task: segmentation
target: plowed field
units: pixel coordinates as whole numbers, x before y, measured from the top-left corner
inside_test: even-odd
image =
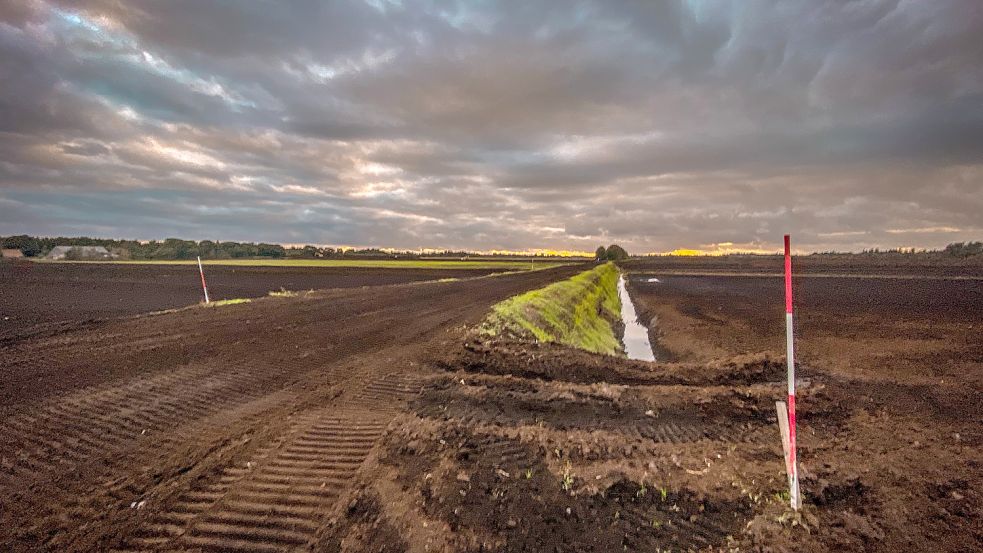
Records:
[[[774,298],[780,279],[666,275],[651,283],[656,266],[628,276],[636,304],[658,340],[660,363],[633,361],[553,345],[489,339],[472,330],[492,304],[504,298],[573,274],[582,268],[569,267],[490,278],[323,291],[292,298],[264,298],[245,304],[46,327],[0,342],[0,549],[18,551],[586,551],[976,551],[983,547],[981,496],[981,294],[980,281],[799,278],[799,433],[804,506],[798,515],[789,511],[774,401],[785,396],[782,307]]]
[[[0,262],[0,339],[17,334],[38,325],[61,326],[66,323],[123,316],[188,306],[203,300],[197,266],[188,265],[87,263],[86,264],[21,262]],[[482,269],[360,268],[347,267],[249,266],[206,265],[205,269],[211,300],[264,297],[272,290],[306,291],[313,289],[358,287],[477,276],[503,271],[495,268]]]
[[[107,549],[182,548],[278,550],[310,541],[335,507],[348,482],[407,398],[419,390],[427,350],[444,348],[456,327],[477,322],[492,303],[577,271],[565,268],[485,279],[326,291],[295,298],[264,298],[251,303],[86,323],[65,331],[17,337],[0,346],[2,394],[0,439],[0,541],[4,550],[90,551]]]

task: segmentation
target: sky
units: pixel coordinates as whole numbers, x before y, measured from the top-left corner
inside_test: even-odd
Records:
[[[983,237],[983,3],[976,0],[725,2],[590,1],[242,0],[5,0],[0,3],[0,234],[77,235],[139,239],[180,238],[414,248],[593,250],[599,244],[619,243],[633,253],[688,249],[776,251],[787,232],[800,251],[939,246]]]

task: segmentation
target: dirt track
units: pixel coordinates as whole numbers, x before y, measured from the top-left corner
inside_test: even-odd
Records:
[[[13,340],[0,347],[3,427],[0,431],[0,543],[4,550],[90,551],[99,549],[194,548],[254,551],[278,550],[310,541],[357,468],[390,421],[401,400],[419,387],[420,362],[427,349],[444,348],[454,328],[477,321],[493,302],[576,272],[573,267],[485,279],[320,292],[308,298],[268,298],[246,304],[84,324],[74,330]]]

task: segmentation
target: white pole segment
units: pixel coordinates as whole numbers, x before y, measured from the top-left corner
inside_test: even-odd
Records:
[[[789,409],[788,413],[789,425],[789,441],[788,448],[789,452],[790,484],[790,500],[792,508],[796,511],[800,505],[799,498],[799,489],[797,464],[795,428],[795,413],[794,409],[796,392],[795,387],[794,348],[794,341],[792,337],[794,333],[793,314],[787,312],[786,317],[787,351]]]
[[[205,277],[203,271],[202,263],[199,255],[197,258],[201,280],[202,285],[204,294],[205,302],[206,304],[210,302],[206,284]]]

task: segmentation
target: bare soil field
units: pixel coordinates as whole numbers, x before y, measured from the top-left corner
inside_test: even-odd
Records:
[[[812,529],[806,539],[821,550],[978,551],[983,547],[980,447],[983,443],[983,349],[983,282],[976,280],[935,280],[856,278],[819,278],[806,276],[795,279],[799,377],[804,388],[799,403],[801,454],[807,502],[805,513],[816,517],[820,527]],[[630,276],[630,290],[662,358],[708,366],[730,366],[751,358],[784,360],[783,279],[779,278],[663,275],[652,283],[653,272]],[[841,497],[832,502],[820,495],[832,486]],[[776,390],[770,399],[781,399],[781,390]]]
[[[785,397],[782,285],[781,279],[667,277],[662,284],[636,282],[631,287],[646,316],[657,314],[664,353],[674,354],[674,362],[646,363],[596,355],[554,345],[491,341],[473,336],[461,350],[436,363],[446,374],[431,376],[363,467],[348,507],[319,542],[328,551],[980,551],[983,545],[980,463],[983,348],[979,340],[983,282],[947,280],[800,278],[800,325],[799,439],[804,506],[800,514],[790,512],[774,402]]]
[[[0,344],[0,545],[3,551],[86,551],[118,549],[281,550],[311,542],[348,483],[406,398],[420,388],[429,351],[447,349],[456,328],[477,322],[494,302],[577,272],[575,267],[508,275],[494,278],[323,291],[297,298],[264,298],[245,304],[92,322],[55,334],[38,334]]]
[[[109,264],[33,263],[24,261],[0,263],[0,339],[38,324],[86,321],[181,307],[199,302],[203,299],[197,267],[189,265],[142,264]],[[493,273],[497,269],[437,269],[229,266],[206,266],[206,278],[212,300],[261,297],[281,289],[295,291],[380,285],[450,278],[465,278]]]
[[[795,270],[797,274],[829,275],[902,276],[921,278],[942,276],[964,278],[983,278],[983,260],[976,258],[960,258],[934,254],[886,254],[856,255],[842,254],[838,255],[808,255],[795,257]],[[778,275],[783,273],[783,255],[741,255],[737,256],[661,256],[637,259],[623,263],[624,267],[634,272],[656,271],[662,274],[674,274],[697,273],[701,274],[742,273],[768,273]]]
[[[0,549],[16,551],[353,551],[392,552],[564,551],[978,551],[982,547],[980,482],[981,410],[980,282],[800,278],[800,452],[805,506],[798,516],[789,511],[774,401],[785,397],[781,302],[774,312],[773,278],[671,277],[647,284],[651,267],[628,278],[641,315],[655,318],[664,360],[651,364],[548,344],[486,338],[473,329],[496,301],[577,273],[577,266],[484,279],[321,291],[305,297],[262,299],[246,304],[92,322],[0,342]]]

